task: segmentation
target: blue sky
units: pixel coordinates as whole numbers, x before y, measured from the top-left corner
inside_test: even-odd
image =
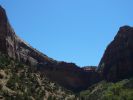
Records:
[[[61,61],[73,62],[80,66],[94,65],[98,65],[106,47],[112,41],[118,30],[120,26],[127,25],[133,26],[133,9],[132,4],[133,6],[133,0],[0,0],[0,4],[6,9],[9,20],[17,35],[24,39],[27,42],[35,48],[52,58]]]

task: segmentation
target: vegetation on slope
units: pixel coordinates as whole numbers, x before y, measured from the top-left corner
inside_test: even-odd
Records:
[[[7,56],[2,54],[0,54],[0,99],[11,100],[77,100],[78,98],[72,92],[67,90],[63,88],[57,84],[52,82],[44,76],[35,70],[36,68],[32,66],[33,67],[25,65],[17,61],[15,61]],[[133,78],[129,79],[126,79],[116,83],[111,83],[104,81],[102,81],[92,86],[87,90],[80,92],[80,99],[83,100],[133,100]]]
[[[105,81],[102,81],[97,84],[96,84],[92,86],[87,90],[86,91],[82,91],[80,94],[81,100],[133,100],[133,78],[131,79],[126,79],[116,83],[109,83]]]
[[[65,100],[63,99],[70,100],[76,100],[77,98],[73,94],[72,92],[65,89],[61,87],[57,84],[52,82],[38,72],[34,71],[35,67],[32,66],[32,67],[25,65],[19,62],[15,61],[7,56],[0,54],[0,99],[13,100]]]

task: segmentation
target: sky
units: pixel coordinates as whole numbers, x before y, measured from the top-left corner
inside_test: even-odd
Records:
[[[0,0],[0,5],[2,5],[6,10],[9,20],[17,35],[20,37],[32,46],[50,57],[59,61],[73,62],[80,66],[80,67],[85,66],[97,66],[99,63],[108,44],[112,41],[114,37],[117,33],[120,27],[124,25],[128,25],[133,26],[133,0]]]

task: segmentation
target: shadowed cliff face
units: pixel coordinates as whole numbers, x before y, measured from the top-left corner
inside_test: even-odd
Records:
[[[126,78],[132,77],[133,75],[133,28],[128,26],[125,26],[121,27],[113,41],[110,43],[105,52],[99,65],[99,69],[98,70],[102,75],[104,78],[105,79],[109,81],[116,81]]]
[[[5,53],[7,51],[6,48],[6,43],[7,29],[8,25],[7,24],[7,18],[5,14],[5,10],[0,6],[0,51]]]
[[[72,63],[60,62],[57,61],[52,59],[45,55],[33,48],[17,36],[11,27],[8,21],[5,11],[1,6],[0,9],[0,52],[1,52],[8,55],[10,57],[23,63],[31,66],[32,67],[36,68],[36,70],[41,72],[41,73],[45,75],[53,81],[54,81],[68,89],[75,91],[79,91],[85,89],[89,86],[97,81],[98,81],[98,75],[96,72],[88,71],[87,72],[80,68],[76,65]]]
[[[76,92],[79,91],[83,90],[87,88],[93,84],[99,81],[100,78],[99,77],[98,73],[94,71],[90,70],[91,71],[87,71],[82,68],[76,67],[78,66],[73,63],[59,62],[56,64],[52,65],[48,64],[44,66],[40,66],[36,67],[45,75],[50,77],[49,78],[53,80],[54,81],[58,81],[59,84],[63,84],[63,86],[70,90],[72,90]]]

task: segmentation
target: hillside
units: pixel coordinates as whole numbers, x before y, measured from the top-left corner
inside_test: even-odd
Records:
[[[81,100],[133,100],[133,78],[129,78],[131,79],[125,79],[116,83],[108,82],[106,81],[102,81],[98,83],[91,86],[91,88],[90,86],[88,90],[80,92],[80,96]]]
[[[17,61],[15,61],[7,56],[2,54],[0,54],[0,100],[65,100],[63,99],[70,100],[75,100],[77,99],[74,94],[70,91],[69,91],[55,83],[51,81],[45,76],[36,71],[36,68],[31,67],[21,63]]]

